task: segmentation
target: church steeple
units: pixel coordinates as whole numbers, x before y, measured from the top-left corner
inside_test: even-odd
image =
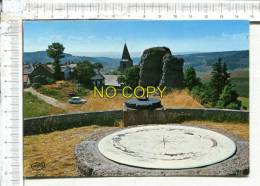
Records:
[[[121,60],[120,61],[120,70],[123,71],[127,68],[131,67],[132,65],[133,67],[133,62],[130,56],[130,54],[127,47],[126,43],[125,42],[124,46]]]
[[[129,53],[126,43],[125,42],[122,55],[122,59],[125,59],[132,60]]]

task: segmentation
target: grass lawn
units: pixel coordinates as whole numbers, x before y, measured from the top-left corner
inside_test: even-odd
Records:
[[[64,113],[65,111],[61,109],[48,104],[43,101],[38,99],[37,97],[33,95],[29,92],[24,92],[24,96],[23,94],[24,100],[24,106],[23,104],[24,109],[24,113],[23,113],[25,118],[40,116],[46,115],[50,115]]]
[[[238,92],[239,96],[244,97],[249,97],[249,70],[247,69],[237,69],[231,73],[231,84],[232,82],[235,86],[235,90]]]
[[[237,98],[242,102],[242,107],[245,107],[248,111],[249,109],[249,98],[245,97],[241,97]]]
[[[107,130],[115,128],[113,127],[100,127],[95,125],[82,127],[70,129],[63,131],[58,131],[46,134],[35,135],[31,136],[24,136],[24,176],[27,177],[40,176],[63,177],[74,176],[78,176],[76,171],[74,154],[75,146],[83,140],[87,138],[92,134],[101,130]],[[249,127],[248,123],[224,123],[201,121],[187,121],[183,124],[194,126],[202,126],[207,127],[210,129],[218,129],[232,134],[237,135],[246,140],[248,140],[249,136]],[[37,162],[45,162],[46,166],[45,169],[39,170],[32,170],[31,165]]]
[[[67,102],[70,97],[69,94],[73,92],[78,96],[83,96],[87,95],[87,92],[85,88],[81,87],[77,88],[76,84],[71,82],[72,81],[58,81],[53,84],[45,85],[43,85],[39,88],[36,90],[39,92],[50,97],[52,97],[58,100],[63,102]]]

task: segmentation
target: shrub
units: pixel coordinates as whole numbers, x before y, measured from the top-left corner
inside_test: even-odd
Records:
[[[33,81],[34,83],[38,83],[42,85],[47,84],[47,77],[44,75],[38,75],[34,77],[33,76]]]
[[[230,109],[234,109],[239,110],[241,106],[241,103],[237,102],[233,102],[231,103],[225,106],[227,107],[224,108]]]
[[[78,81],[80,83],[86,86],[87,87],[92,87],[93,85],[91,79],[91,77],[95,75],[95,73],[93,65],[88,61],[84,61],[79,63],[78,63],[76,67],[74,69],[73,74],[72,74],[74,79]]]
[[[199,100],[200,100],[201,104],[203,104],[205,106],[210,106],[208,107],[212,106],[212,98],[211,89],[208,88],[208,85],[200,85],[193,87],[193,88],[191,92],[192,96]]]
[[[48,77],[46,78],[47,84],[52,84],[56,81],[53,79]]]
[[[237,109],[240,109],[241,105],[241,101],[238,100],[238,95],[236,91],[234,90],[234,86],[231,84],[229,84],[225,86],[221,94],[216,106],[219,108]]]
[[[118,82],[121,84],[128,85],[126,86],[134,87],[138,86],[139,80],[139,76],[140,68],[137,66],[133,66],[129,68],[128,68],[124,71],[124,75],[120,75],[118,78]]]
[[[80,87],[80,85],[76,90],[75,92],[77,96],[85,96],[86,94],[87,93],[85,88],[84,87]]]
[[[191,90],[196,86],[202,85],[201,84],[201,80],[197,77],[195,69],[193,67],[189,67],[185,70],[184,75],[184,83],[186,87],[190,90]]]
[[[32,86],[33,88],[37,89],[41,87],[41,84],[37,83],[33,83]]]
[[[43,94],[50,96],[56,97],[55,96],[59,95],[59,92],[56,90],[43,87],[44,88],[41,88],[40,92]]]

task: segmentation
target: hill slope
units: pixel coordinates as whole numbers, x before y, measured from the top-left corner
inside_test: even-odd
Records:
[[[93,63],[99,62],[103,64],[105,69],[114,69],[118,67],[120,59],[105,57],[94,57],[80,56],[76,56],[69,54],[65,53],[65,56],[61,61],[62,64],[69,62],[77,63],[82,61],[87,60]],[[39,51],[35,52],[25,52],[24,55],[24,59],[23,59],[25,64],[41,63],[42,64],[49,63],[53,61],[50,57],[48,57],[46,52],[44,51]]]
[[[220,52],[200,53],[189,54],[181,55],[177,55],[185,60],[184,66],[193,66],[196,70],[201,71],[208,71],[211,66],[218,61],[218,58],[222,58],[223,60],[227,65],[229,70],[233,70],[239,68],[248,68],[249,66],[249,53],[248,49],[243,51],[232,51]]]
[[[198,53],[190,54],[176,55],[177,57],[181,57],[185,60],[184,67],[193,66],[197,71],[206,72],[210,70],[212,65],[213,64],[218,61],[218,58],[222,58],[227,65],[230,71],[239,68],[249,68],[249,50],[244,51],[234,51],[220,52]],[[93,63],[98,62],[103,64],[105,70],[118,69],[120,62],[120,58],[100,57],[75,56],[66,53],[64,58],[60,61],[62,63],[70,62],[77,63],[81,61],[88,60]],[[45,51],[39,51],[35,52],[24,52],[24,64],[39,63],[45,63],[52,62],[52,59],[48,57]],[[134,64],[138,64],[140,60],[140,57],[133,57]]]

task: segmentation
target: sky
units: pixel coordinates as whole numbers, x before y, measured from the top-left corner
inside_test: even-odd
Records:
[[[114,20],[55,20],[57,21],[49,20],[45,21],[24,21],[24,51],[27,52],[41,51],[46,49],[52,42],[61,42],[65,48],[64,52],[76,55],[97,56],[106,56],[121,55],[124,43],[128,43],[127,44],[131,57],[138,57],[145,49],[157,46],[165,46],[170,48],[173,54],[200,52],[228,51],[235,50],[248,50],[249,46],[248,40],[249,26],[249,21],[158,21]]]

